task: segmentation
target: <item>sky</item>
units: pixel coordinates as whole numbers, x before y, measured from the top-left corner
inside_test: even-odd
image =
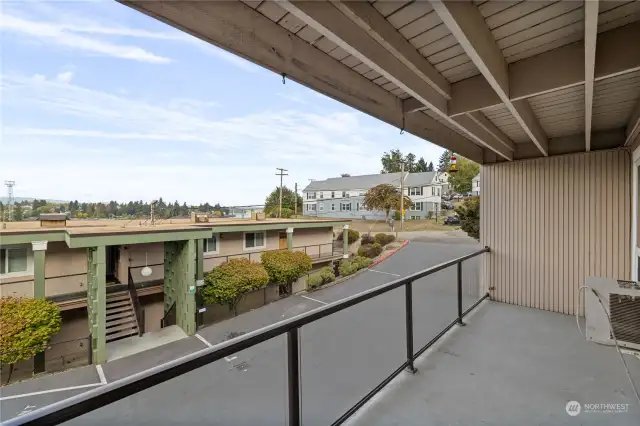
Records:
[[[283,85],[281,76],[113,1],[0,1],[0,57],[2,74],[0,78],[0,181],[15,180],[14,196],[95,202],[162,199],[198,204],[244,205],[262,203],[267,194],[279,184],[276,167],[288,169],[283,183],[292,188],[297,181],[300,191],[312,179],[320,180],[346,173],[353,175],[379,173],[381,155],[394,147],[436,163],[443,149],[406,133],[292,81]]]

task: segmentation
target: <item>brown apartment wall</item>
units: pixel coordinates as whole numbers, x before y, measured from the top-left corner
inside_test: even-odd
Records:
[[[631,156],[627,150],[614,150],[553,157],[482,166],[481,171],[481,243],[490,247],[491,252],[484,260],[484,282],[494,300],[568,314],[575,314],[578,290],[588,276],[595,276],[631,279]]]

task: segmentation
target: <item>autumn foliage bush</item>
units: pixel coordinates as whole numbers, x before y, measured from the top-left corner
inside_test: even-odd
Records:
[[[280,250],[275,251],[269,251],[262,253],[261,258],[262,264],[267,272],[271,282],[279,284],[281,294],[291,294],[292,285],[297,279],[311,270],[312,266],[312,261],[310,256],[303,252],[298,251]]]
[[[261,263],[252,262],[244,258],[239,259],[232,259],[218,266],[207,274],[202,292],[205,304],[219,303],[228,305],[233,312],[236,312],[237,305],[246,294],[261,288],[267,285],[269,281],[269,276]]]
[[[382,246],[378,242],[370,245],[362,245],[358,250],[358,256],[366,257],[371,259],[376,257],[381,254],[383,250]]]
[[[62,324],[61,316],[58,307],[52,302],[42,299],[3,297],[0,300],[0,364],[10,365],[10,370],[7,381],[9,381],[15,363],[32,358],[37,354],[45,350],[52,336],[59,332]]]
[[[395,236],[390,234],[380,233],[379,233],[375,235],[375,242],[381,245],[382,246],[384,246],[394,241],[395,240]]]

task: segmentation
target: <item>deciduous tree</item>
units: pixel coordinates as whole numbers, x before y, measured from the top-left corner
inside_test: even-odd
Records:
[[[455,212],[459,215],[461,222],[461,229],[474,239],[479,240],[480,222],[480,201],[479,197],[471,197],[466,199],[465,199],[462,205],[457,207]]]
[[[399,188],[386,184],[380,184],[368,190],[365,194],[363,201],[365,208],[369,210],[381,210],[385,212],[385,217],[387,220],[391,209],[400,210],[400,204],[401,196]],[[404,195],[404,208],[407,209],[412,206],[412,202],[410,198]]]
[[[476,163],[463,157],[456,157],[457,172],[449,174],[448,182],[456,193],[467,193],[471,192],[472,186],[472,180],[479,172],[479,164]]]
[[[312,267],[312,260],[306,253],[298,251],[280,250],[275,251],[270,251],[262,253],[261,258],[261,262],[268,274],[270,280],[275,283],[279,283],[281,294],[291,294],[292,290],[292,286],[295,281],[304,274],[310,271]]]
[[[214,303],[227,304],[232,312],[236,313],[236,308],[241,299],[248,293],[264,287],[269,281],[269,276],[261,263],[252,262],[244,258],[239,259],[232,259],[218,266],[208,273],[205,279],[205,285],[202,292],[205,303],[209,304]]]
[[[282,192],[282,206],[283,212],[287,209],[293,213],[297,198],[297,209],[298,213],[302,213],[303,200],[301,196],[294,193],[294,191],[283,185]],[[279,201],[280,187],[278,186],[265,198],[265,214],[277,214],[279,210]]]

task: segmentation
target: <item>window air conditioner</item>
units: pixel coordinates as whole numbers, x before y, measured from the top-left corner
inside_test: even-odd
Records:
[[[585,298],[586,336],[588,340],[610,345],[615,345],[613,338],[617,339],[619,346],[635,350],[640,350],[640,285],[636,282],[602,278],[588,277],[585,284],[588,288],[584,290]],[[595,290],[599,297],[591,290]],[[611,327],[608,322],[610,317]]]

